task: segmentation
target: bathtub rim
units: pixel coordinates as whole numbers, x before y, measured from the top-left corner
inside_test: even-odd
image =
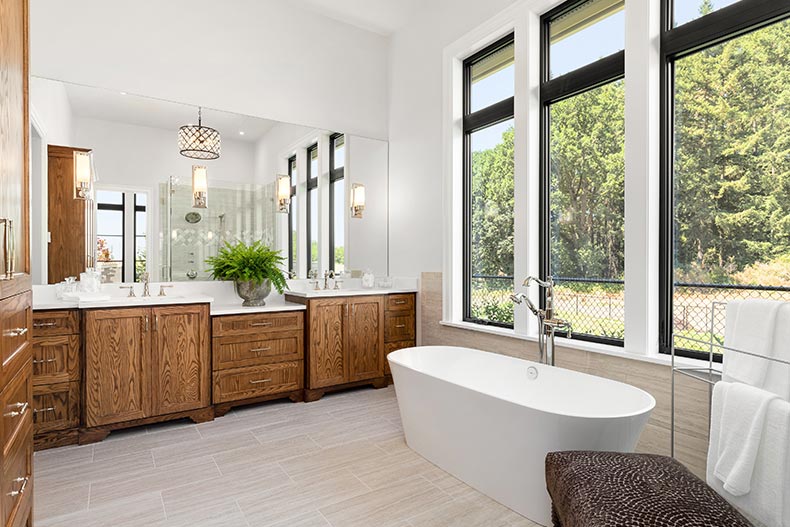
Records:
[[[649,416],[655,408],[657,404],[655,397],[645,390],[627,383],[562,367],[550,365],[479,349],[457,346],[432,345],[434,346],[415,346],[394,351],[387,356],[391,369],[393,364],[416,373],[472,391],[505,402],[560,417],[598,420],[609,419],[618,419],[638,417],[646,414]],[[445,349],[470,351],[504,357],[542,367],[555,368],[571,372],[575,375],[593,377],[598,381],[622,385],[631,390],[636,390],[646,395],[650,403],[647,407],[637,411],[605,415],[586,414],[586,415],[560,411],[556,411],[525,404],[519,401],[501,395],[479,390],[457,382],[443,378],[427,372],[413,368],[398,360],[400,356],[405,355],[409,352],[420,349]],[[395,385],[397,391],[397,383]]]

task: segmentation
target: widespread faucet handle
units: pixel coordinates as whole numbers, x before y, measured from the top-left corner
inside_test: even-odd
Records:
[[[119,286],[120,289],[129,289],[129,294],[128,296],[129,298],[136,297],[134,290],[134,286],[132,285],[128,285],[130,286]]]
[[[160,297],[164,297],[166,296],[166,292],[165,289],[168,288],[172,288],[175,286],[171,284],[169,285],[160,285],[159,295]]]

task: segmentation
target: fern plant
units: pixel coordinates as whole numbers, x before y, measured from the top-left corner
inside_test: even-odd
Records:
[[[252,242],[249,246],[240,240],[234,244],[228,242],[221,248],[216,256],[208,258],[206,262],[210,267],[211,279],[261,284],[268,279],[281,295],[288,287],[285,276],[280,267],[285,260],[278,251],[273,250],[259,241]]]

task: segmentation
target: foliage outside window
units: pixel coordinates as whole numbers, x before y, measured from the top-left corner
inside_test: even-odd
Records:
[[[682,52],[668,58],[674,87],[669,102],[673,109],[671,175],[673,197],[671,214],[673,283],[665,286],[671,292],[672,336],[677,346],[688,351],[708,351],[706,345],[682,338],[723,342],[725,309],[711,311],[713,303],[746,298],[769,298],[790,301],[790,105],[790,20],[784,20],[688,54]],[[707,16],[730,3],[700,1],[697,17]],[[676,7],[675,18],[690,19],[690,14],[678,14]]]
[[[344,175],[345,159],[345,136],[341,134],[335,134],[330,137],[330,217],[330,268],[336,272],[343,272],[345,268],[345,238],[346,196]]]
[[[319,266],[319,249],[318,245],[319,233],[319,223],[318,182],[319,178],[318,155],[318,145],[316,144],[307,149],[307,233],[306,238],[307,244],[308,272],[311,270],[318,272]]]
[[[464,256],[464,320],[482,324],[513,327],[514,317],[513,304],[510,298],[513,289],[514,183],[514,51],[513,36],[510,35],[469,58],[464,62],[465,78],[464,156],[465,160],[464,209],[465,227]]]
[[[291,276],[296,277],[298,271],[297,260],[298,234],[298,205],[296,197],[297,193],[298,178],[297,159],[295,155],[288,159],[288,172],[291,182],[291,193],[290,191],[291,200],[288,215],[289,234],[288,245],[288,268]]]

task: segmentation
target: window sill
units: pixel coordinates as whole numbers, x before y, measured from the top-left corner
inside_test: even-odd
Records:
[[[622,347],[610,345],[556,337],[556,343],[557,347],[573,349],[612,356],[620,358],[670,366],[672,362],[671,356],[664,354],[657,354],[643,355],[625,351]],[[498,336],[536,343],[538,339],[536,335],[530,335],[518,334],[512,329],[489,326],[468,322],[440,321],[440,325],[460,329],[480,332]],[[702,360],[675,356],[675,366],[707,367],[709,362]]]

